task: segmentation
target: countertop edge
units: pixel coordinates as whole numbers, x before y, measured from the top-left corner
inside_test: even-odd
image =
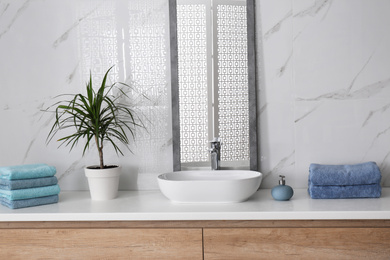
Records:
[[[60,203],[36,207],[13,210],[4,207],[0,207],[0,222],[51,221],[172,221],[244,220],[368,220],[390,220],[390,188],[383,188],[382,198],[374,199],[327,200],[313,200],[309,198],[305,189],[296,189],[292,201],[282,202],[274,201],[270,195],[270,190],[259,190],[252,198],[246,202],[234,204],[214,205],[207,204],[203,205],[177,204],[171,203],[158,191],[122,191],[116,200],[105,202],[95,202],[90,200],[88,191],[80,192],[62,191]]]

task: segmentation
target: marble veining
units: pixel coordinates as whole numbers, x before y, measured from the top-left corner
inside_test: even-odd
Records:
[[[257,116],[259,116],[265,112],[267,108],[268,104],[267,103],[262,106],[261,107],[259,111],[258,112],[259,115]]]
[[[78,18],[77,21],[74,22],[69,29],[68,29],[57,39],[53,42],[53,48],[57,48],[60,44],[68,39],[69,33],[71,33],[82,21],[86,19],[97,10],[99,6],[98,6],[82,17]]]
[[[380,93],[390,87],[390,78],[388,78],[363,87],[355,91],[351,92],[347,91],[350,89],[345,90],[345,89],[323,94],[317,97],[310,98],[306,98],[298,97],[295,99],[298,101],[318,101],[326,99],[343,100],[369,98]]]
[[[292,10],[290,10],[279,22],[274,25],[271,29],[264,33],[264,40],[266,40],[274,34],[279,31],[285,21],[292,16]]]
[[[272,175],[276,175],[280,174],[282,169],[291,166],[293,166],[295,163],[293,159],[294,159],[295,151],[292,152],[292,153],[283,158],[268,172],[264,174],[263,179],[267,178],[267,177]]]
[[[25,164],[29,157],[31,149],[38,138],[42,131],[45,131],[48,127],[53,121],[54,117],[54,114],[52,114],[46,120],[35,132],[33,136],[32,135],[31,140],[24,154],[24,156],[21,163],[24,164]],[[42,103],[38,108],[36,113],[32,115],[32,119],[33,118],[39,117],[42,118],[42,114],[43,108],[44,103]],[[36,121],[39,122],[39,119]]]
[[[297,123],[299,122],[311,114],[318,109],[318,108],[321,104],[322,103],[318,104],[314,107],[308,111],[303,115],[296,119],[295,120],[294,122]]]
[[[373,147],[375,142],[383,136],[385,136],[389,133],[390,129],[390,127],[387,128],[382,131],[378,132],[374,139],[373,139],[369,148],[367,149],[369,150]]]
[[[356,75],[352,81],[348,89],[347,90],[348,94],[354,86],[355,82],[357,79],[361,74],[367,66],[371,60],[375,53],[377,49],[376,47],[374,50],[368,58],[366,62],[364,64],[360,70]]]
[[[323,21],[330,10],[333,0],[316,0],[312,5],[305,9],[293,15],[295,16],[294,17],[314,16],[318,15],[319,12],[326,8],[328,8],[327,9],[322,18]]]
[[[69,84],[71,84],[75,76],[78,71],[80,63],[81,62],[78,62],[71,73],[67,76],[66,81]]]
[[[362,127],[366,126],[370,121],[374,115],[380,112],[383,113],[387,111],[390,107],[390,103],[378,109],[370,111],[367,117],[362,124]]]
[[[76,171],[82,172],[81,171],[84,167],[84,161],[82,159],[74,161],[67,169],[66,168],[63,172],[59,173],[57,177],[58,177],[59,181],[64,178],[72,174]]]
[[[6,27],[2,32],[0,30],[0,40],[3,36],[3,35],[7,33],[13,25],[18,18],[22,15],[23,11],[27,9],[29,2],[32,0],[26,0],[16,11],[12,16],[10,20],[7,24],[8,24]],[[4,6],[1,14],[0,17],[3,17],[6,12],[12,9],[9,9],[10,5],[10,3],[5,3],[7,4],[1,4]]]
[[[290,62],[291,58],[292,60],[293,53],[291,53],[288,57],[286,61],[282,67],[280,68],[277,74],[278,77],[282,77],[286,70],[286,68]]]
[[[307,7],[306,7],[302,10],[298,12],[293,8],[293,18],[297,19],[301,19],[307,17],[309,17],[316,18],[323,9],[327,8],[322,17],[321,16],[321,21],[325,20],[328,14],[332,4],[333,0],[316,0],[311,6]],[[307,25],[302,28],[298,30],[294,27],[294,32],[295,36],[294,37],[294,41],[304,32],[307,26]],[[293,1],[293,3],[300,2],[298,1]]]
[[[0,5],[1,9],[0,14],[0,19],[6,11],[10,5],[9,3],[5,3],[7,4],[2,4]]]

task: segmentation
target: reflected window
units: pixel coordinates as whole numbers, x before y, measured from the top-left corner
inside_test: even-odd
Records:
[[[136,91],[132,93],[135,104],[142,115],[142,121],[145,125],[145,130],[137,129],[135,141],[136,143],[132,150],[137,157],[138,169],[139,173],[158,173],[162,171],[170,171],[172,167],[171,142],[172,135],[171,128],[171,115],[170,86],[168,69],[169,59],[168,53],[169,43],[169,18],[163,1],[149,0],[133,0],[129,1],[81,1],[79,7],[80,12],[79,41],[81,59],[80,63],[83,82],[87,82],[92,68],[93,81],[100,83],[108,68],[115,64],[114,70],[110,74],[111,82],[117,81],[124,82],[134,87]]]
[[[249,135],[248,80],[247,24],[246,1],[236,0],[177,0],[178,70],[179,97],[180,117],[180,134],[181,162],[183,166],[200,166],[209,161],[208,142],[215,137],[220,137],[223,144],[221,150],[221,161],[242,162],[245,166],[249,161]]]

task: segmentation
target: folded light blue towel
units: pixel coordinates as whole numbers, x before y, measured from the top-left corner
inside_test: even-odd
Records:
[[[367,162],[359,164],[351,165],[331,165],[311,164],[309,168],[309,184],[318,185],[357,185],[376,184],[380,183],[381,177],[381,173],[379,168],[375,162]]]
[[[58,195],[60,191],[60,189],[58,185],[51,185],[51,186],[32,188],[27,189],[11,190],[0,190],[0,198],[4,198],[8,200],[19,200],[24,199],[35,198],[53,195]]]
[[[19,200],[8,200],[4,198],[0,198],[0,202],[1,204],[10,208],[13,209],[23,208],[50,204],[57,203],[59,199],[59,195],[51,195],[53,196],[48,196],[44,197],[27,199]]]
[[[355,185],[337,186],[332,186],[330,185],[326,186],[322,186],[309,184],[308,190],[309,194],[312,199],[336,199],[359,198],[379,198],[381,195],[381,185],[379,184]]]
[[[53,176],[51,177],[35,178],[31,179],[11,180],[4,179],[0,179],[0,189],[7,190],[11,190],[22,189],[38,187],[49,186],[54,185],[58,183],[58,181],[57,177]]]
[[[16,180],[17,179],[26,179],[46,177],[50,177],[55,175],[56,173],[56,168],[52,166],[50,166],[46,164],[31,164],[27,165],[21,165],[4,167],[0,167],[0,179]]]

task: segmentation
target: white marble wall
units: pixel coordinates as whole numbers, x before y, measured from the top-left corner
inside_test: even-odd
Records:
[[[287,182],[295,188],[307,187],[308,166],[311,162],[335,164],[342,163],[357,163],[370,160],[376,161],[382,170],[384,186],[389,186],[390,162],[390,30],[390,2],[385,0],[256,0],[259,89],[260,99],[258,110],[260,117],[259,125],[261,170],[265,176],[262,187],[270,188],[277,184],[278,174],[285,174]],[[115,3],[120,5],[131,2],[134,6],[133,14],[137,15],[144,5],[152,6],[151,10],[138,16],[138,23],[146,25],[148,20],[167,19],[168,11],[168,0],[110,0],[106,1],[80,0],[9,0],[0,2],[0,120],[0,165],[45,162],[57,167],[61,188],[65,190],[88,189],[83,173],[83,166],[96,162],[96,153],[92,151],[82,158],[80,149],[69,153],[67,148],[57,149],[57,143],[46,145],[45,140],[53,119],[42,111],[57,94],[79,92],[84,86],[85,78],[91,66],[98,75],[112,60],[88,59],[88,53],[82,43],[83,28],[106,4]],[[153,154],[141,155],[136,151],[146,152],[142,145],[135,148],[135,156],[129,153],[124,157],[108,156],[106,161],[122,164],[126,170],[121,182],[121,189],[157,189],[156,176],[159,172],[172,170],[169,116],[168,112],[162,132],[168,132],[161,143],[146,145],[153,146]],[[119,61],[119,66],[114,77],[122,81],[128,69]],[[153,163],[153,169],[143,169],[140,173],[132,170],[140,160],[144,164]],[[115,55],[123,57],[120,47]],[[169,86],[169,69],[165,70]],[[122,40],[120,29],[115,34]],[[122,12],[116,15],[120,21]]]
[[[287,182],[294,187],[307,187],[308,168],[311,163],[338,164],[351,164],[374,160],[380,167],[383,175],[382,184],[386,186],[390,185],[390,57],[390,32],[388,28],[390,21],[390,2],[385,0],[259,0],[257,4],[258,45],[264,47],[258,61],[261,80],[260,99],[260,136],[261,170],[265,175],[262,187],[271,187],[276,184],[279,174],[286,174]]]
[[[133,149],[134,155],[124,149],[125,157],[117,157],[111,148],[105,148],[105,162],[109,164],[120,164],[124,169],[120,185],[120,189],[157,189],[156,175],[161,171],[172,171],[172,155],[169,92],[170,79],[169,67],[168,0],[160,0],[7,0],[0,2],[0,114],[1,121],[0,134],[0,166],[35,163],[46,163],[56,166],[61,190],[83,190],[88,188],[83,171],[84,166],[98,163],[97,151],[91,150],[82,158],[82,144],[70,153],[68,148],[64,147],[57,149],[59,143],[53,142],[46,145],[46,138],[53,121],[53,114],[41,112],[54,102],[53,97],[66,93],[85,93],[85,84],[91,70],[98,85],[104,73],[110,66],[116,65],[111,78],[124,82],[134,82],[140,86],[159,85],[162,77],[162,87],[151,94],[146,93],[155,107],[150,109],[150,103],[143,104],[142,108],[151,120],[148,132],[142,132],[137,135],[138,144]],[[140,32],[143,36],[133,40],[129,34],[135,35]],[[142,67],[141,73],[131,73],[141,69],[133,66]],[[134,55],[129,55],[129,49],[136,52]],[[155,135],[150,142],[149,135]],[[159,50],[161,54],[154,55]]]

